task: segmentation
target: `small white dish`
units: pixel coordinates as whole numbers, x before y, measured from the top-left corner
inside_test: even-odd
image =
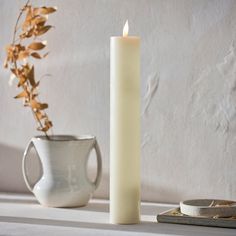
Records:
[[[215,199],[197,199],[193,200],[188,200],[180,202],[180,210],[182,214],[195,217],[227,217],[236,216],[236,202],[232,201],[221,200]]]

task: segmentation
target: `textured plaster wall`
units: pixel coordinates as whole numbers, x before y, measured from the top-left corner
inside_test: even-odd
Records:
[[[142,200],[176,202],[182,199],[205,197],[236,199],[236,1],[224,0],[204,1],[184,0],[130,0],[126,1],[110,0],[52,0],[48,1],[33,1],[33,3],[58,5],[58,12],[50,17],[50,22],[57,27],[46,36],[51,53],[48,58],[36,64],[36,72],[39,77],[45,74],[52,74],[52,77],[43,77],[41,81],[41,100],[48,102],[50,107],[48,112],[54,123],[54,133],[93,134],[97,136],[103,155],[103,180],[96,193],[97,197],[108,197],[109,175],[109,37],[121,34],[124,22],[128,17],[131,35],[140,35],[142,42],[141,54],[142,60],[141,74],[142,88]],[[37,134],[30,111],[23,108],[21,102],[11,99],[17,93],[15,86],[9,87],[8,83],[9,73],[0,68],[0,191],[27,191],[21,176],[21,158],[23,150],[31,136]],[[0,0],[0,49],[9,42],[18,10],[25,1]],[[5,55],[1,51],[0,58],[1,64]],[[35,160],[32,167],[37,169]],[[95,169],[95,164],[91,163],[92,169]]]

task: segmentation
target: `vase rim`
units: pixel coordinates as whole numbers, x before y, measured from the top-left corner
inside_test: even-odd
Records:
[[[88,140],[95,139],[96,137],[92,135],[48,135],[48,137],[44,135],[39,135],[32,137],[38,140],[51,141],[61,142],[59,141],[71,141]],[[48,138],[49,136],[49,140]]]

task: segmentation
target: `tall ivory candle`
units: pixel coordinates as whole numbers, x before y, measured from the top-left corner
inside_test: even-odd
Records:
[[[140,37],[128,37],[128,22],[126,22],[123,32],[123,37],[111,37],[110,46],[110,94],[111,98],[110,103],[110,222],[116,224],[134,224],[140,222]]]

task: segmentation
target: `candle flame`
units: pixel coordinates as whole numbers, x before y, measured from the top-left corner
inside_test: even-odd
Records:
[[[127,37],[128,35],[129,28],[128,21],[129,20],[127,20],[123,28],[123,37]]]

